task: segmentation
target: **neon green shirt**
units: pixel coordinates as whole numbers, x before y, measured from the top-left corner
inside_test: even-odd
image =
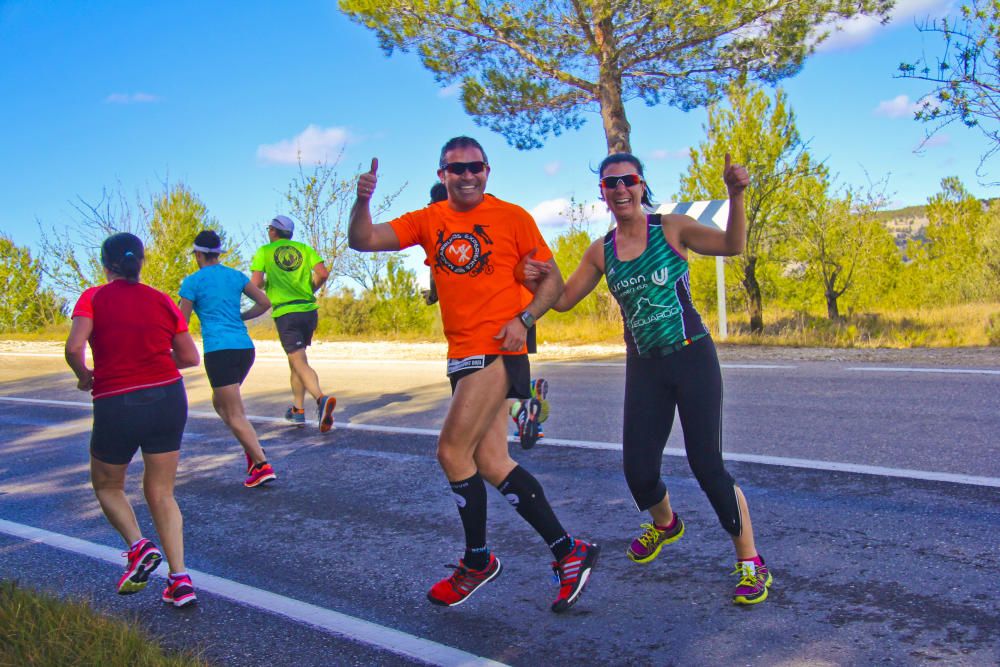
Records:
[[[272,304],[272,316],[276,318],[291,312],[307,312],[319,309],[312,288],[312,268],[323,261],[316,251],[305,244],[287,239],[279,239],[258,249],[253,258],[250,267],[252,271],[262,271],[266,276],[265,291]]]

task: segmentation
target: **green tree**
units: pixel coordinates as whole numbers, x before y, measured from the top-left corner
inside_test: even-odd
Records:
[[[942,55],[932,61],[925,56],[911,63],[903,63],[898,67],[902,77],[931,82],[935,87],[922,102],[915,115],[915,119],[929,124],[928,139],[945,126],[957,121],[970,128],[978,128],[988,141],[987,147],[981,155],[980,170],[981,176],[986,161],[1000,149],[1000,0],[972,0],[960,7],[960,18],[944,18],[927,22],[918,28],[921,32],[936,33],[943,39]]]
[[[627,101],[638,99],[651,106],[665,103],[687,111],[715,100],[731,81],[744,76],[771,83],[797,73],[807,55],[826,37],[833,22],[863,15],[885,18],[893,0],[659,0],[480,0],[464,2],[453,0],[340,0],[339,7],[353,20],[374,30],[385,53],[414,50],[442,85],[461,81],[463,106],[476,122],[502,134],[513,146],[524,149],[540,147],[547,136],[582,126],[585,112],[600,112],[609,152],[630,151],[630,127],[624,108]]]
[[[424,302],[414,271],[406,269],[402,257],[392,254],[388,259],[384,276],[379,277],[370,293],[377,299],[372,311],[373,324],[381,333],[425,332],[429,330],[434,313]]]
[[[764,281],[774,270],[766,264],[772,262],[775,246],[782,238],[783,225],[800,205],[801,192],[809,181],[826,180],[826,169],[811,158],[796,129],[794,114],[787,104],[786,96],[780,88],[776,91],[774,101],[760,88],[733,84],[728,91],[728,107],[717,103],[709,106],[705,140],[690,152],[691,161],[686,174],[682,176],[679,200],[727,199],[727,192],[722,177],[725,153],[731,153],[733,162],[745,165],[751,177],[751,185],[745,192],[747,224],[747,244],[744,253],[726,260],[727,264],[737,266],[752,332],[761,333],[764,325],[763,312],[765,294],[774,290],[773,281]]]
[[[331,273],[331,279],[321,288],[320,296],[325,296],[338,277],[347,277],[357,281],[365,290],[373,288],[375,279],[385,269],[390,253],[347,253],[347,230],[350,208],[353,203],[357,177],[361,170],[347,178],[341,178],[337,170],[342,153],[332,163],[318,162],[309,172],[304,168],[300,156],[298,174],[293,178],[285,194],[288,211],[298,222],[296,237],[311,246],[320,254]],[[393,202],[407,185],[403,184],[397,191],[387,194],[373,207],[372,216],[377,218],[389,210]]]
[[[571,198],[570,203],[561,215],[570,222],[568,228],[555,239],[551,246],[554,258],[565,279],[579,266],[585,252],[595,239],[598,233],[602,234],[606,231],[603,226],[595,232],[595,227],[586,205]],[[545,318],[560,321],[572,321],[581,317],[614,320],[620,318],[618,306],[611,296],[606,283],[602,279],[593,291],[568,313],[549,312]]]
[[[33,259],[28,249],[18,246],[6,235],[0,233],[0,293],[3,297],[0,301],[0,332],[6,333],[35,331],[61,319],[64,304],[52,291],[43,285],[43,276],[41,264],[37,259]]]
[[[100,259],[100,246],[107,237],[117,232],[130,232],[142,239],[145,249],[142,277],[143,282],[173,295],[177,293],[181,280],[198,269],[190,250],[196,234],[204,229],[214,229],[222,237],[224,247],[228,247],[226,235],[198,197],[183,182],[172,186],[164,184],[162,191],[144,198],[137,196],[133,205],[120,187],[112,191],[104,190],[98,203],[90,203],[80,197],[74,206],[78,214],[78,220],[60,230],[41,227],[41,244],[45,260],[43,269],[60,291],[75,295],[87,287],[105,282]],[[239,248],[232,248],[225,256],[224,263],[231,266],[241,266]]]
[[[795,212],[787,224],[791,257],[802,269],[799,280],[807,285],[819,287],[829,320],[842,321],[840,302],[843,297],[855,304],[863,303],[863,296],[872,296],[889,291],[902,261],[891,235],[877,218],[877,213],[884,205],[884,197],[873,190],[866,192],[849,189],[839,198],[828,198],[825,191],[827,185],[823,179],[806,179],[800,192],[802,208]]]
[[[989,300],[1000,296],[996,259],[998,231],[997,207],[987,205],[970,194],[958,178],[950,177],[942,180],[942,191],[929,198],[927,207],[928,223],[924,240],[913,240],[908,246],[907,253],[913,260],[910,269],[912,284],[919,286],[916,296],[922,302],[955,303]]]
[[[209,215],[204,203],[184,184],[178,184],[154,197],[144,240],[146,246],[142,277],[142,282],[175,296],[184,277],[199,270],[191,249],[195,236],[201,231],[207,229],[215,230],[223,240],[223,247],[227,247],[225,232],[221,230],[217,220]],[[232,249],[223,257],[223,262],[229,265],[240,265],[239,249]]]

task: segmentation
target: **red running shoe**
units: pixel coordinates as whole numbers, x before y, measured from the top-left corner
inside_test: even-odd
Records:
[[[558,613],[565,611],[577,602],[598,559],[600,549],[598,545],[585,542],[581,540],[576,540],[572,552],[559,561],[552,564],[553,572],[558,576],[560,587],[558,596],[551,606],[552,611]]]
[[[502,572],[502,563],[491,552],[488,566],[482,570],[475,570],[467,568],[461,560],[458,566],[448,565],[455,568],[452,575],[436,583],[427,594],[428,600],[434,604],[444,606],[456,606],[467,600],[470,596],[482,586],[496,578]]]
[[[162,560],[162,555],[153,542],[144,538],[139,541],[134,548],[122,554],[128,559],[126,570],[120,578],[117,584],[117,592],[121,595],[133,594],[145,588],[150,574],[158,567]]]
[[[245,487],[252,488],[256,487],[276,479],[276,475],[271,465],[267,461],[252,467],[247,478],[244,483]]]
[[[196,603],[197,599],[190,577],[187,575],[183,575],[177,578],[169,577],[168,584],[162,595],[162,601],[177,607],[182,607],[191,604]]]

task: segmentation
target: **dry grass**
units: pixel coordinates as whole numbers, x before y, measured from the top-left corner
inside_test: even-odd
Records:
[[[981,303],[852,314],[840,322],[832,322],[820,314],[806,314],[774,308],[764,309],[765,330],[762,335],[750,334],[746,314],[731,311],[728,318],[729,342],[741,345],[766,345],[808,347],[878,348],[1000,346],[1000,303]],[[539,325],[539,341],[561,345],[620,344],[623,338],[620,319],[546,318]],[[64,341],[69,329],[68,324],[29,334],[4,334],[3,339],[22,341]],[[260,318],[248,327],[253,340],[278,340],[275,328],[269,318]],[[390,337],[394,341],[409,343],[426,341],[439,342],[444,339],[438,323],[433,334],[403,333]],[[380,333],[347,337],[326,335],[318,331],[316,339],[326,341],[347,340],[359,342],[384,342],[388,338]],[[707,310],[702,314],[713,335],[718,331],[716,312]]]
[[[884,348],[1000,346],[1000,303],[987,303],[854,314],[838,322],[832,322],[824,316],[779,311],[774,309],[765,312],[765,329],[762,335],[750,334],[746,315],[737,314],[729,320],[729,341],[738,344],[758,344],[805,347]],[[715,332],[717,323],[714,313],[705,318]]]

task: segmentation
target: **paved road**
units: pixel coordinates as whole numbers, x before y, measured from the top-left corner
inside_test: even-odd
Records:
[[[338,423],[354,425],[324,437],[312,429],[297,432],[271,420],[285,408],[285,372],[279,360],[261,359],[248,382],[248,403],[280,478],[273,487],[251,491],[240,487],[241,457],[219,420],[196,414],[210,411],[203,374],[188,375],[194,415],[189,422],[177,495],[186,515],[189,565],[196,570],[284,597],[240,605],[225,597],[236,588],[202,593],[199,607],[182,614],[157,603],[153,592],[122,599],[107,593],[120,567],[0,532],[0,576],[92,598],[100,608],[137,615],[172,645],[191,640],[219,664],[412,664],[411,639],[516,666],[569,661],[614,665],[823,664],[995,664],[1000,660],[995,575],[999,563],[1000,467],[995,453],[1000,424],[1000,365],[950,372],[893,371],[862,364],[790,361],[726,366],[726,450],[740,457],[768,461],[794,459],[813,468],[735,461],[729,465],[751,500],[759,546],[776,573],[772,598],[754,609],[735,608],[729,603],[731,547],[681,457],[666,457],[667,482],[689,532],[651,564],[639,567],[622,556],[641,520],[627,496],[617,451],[623,368],[617,359],[595,364],[545,363],[536,368],[552,381],[553,416],[545,428],[553,442],[514,456],[537,475],[570,531],[603,544],[603,558],[583,599],[570,613],[558,617],[546,609],[554,594],[545,547],[496,493],[490,495],[491,544],[506,564],[502,577],[457,609],[436,609],[423,600],[427,588],[457,556],[462,534],[449,493],[435,462],[433,430],[439,427],[449,395],[440,362],[320,362],[321,378],[339,396]],[[0,356],[0,519],[119,549],[93,498],[86,477],[89,409],[57,358]],[[311,605],[369,622],[386,639],[361,642],[266,611],[285,598]],[[972,483],[920,480],[925,472]],[[862,472],[828,470],[843,462]]]

